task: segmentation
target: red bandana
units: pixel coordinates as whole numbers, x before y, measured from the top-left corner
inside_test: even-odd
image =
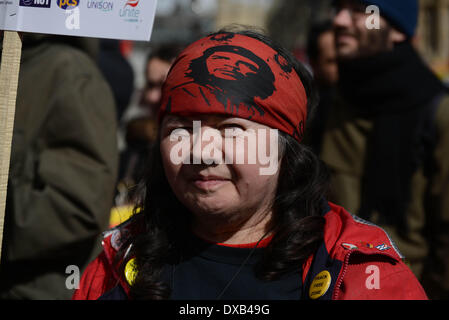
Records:
[[[159,118],[161,120],[165,113],[187,116],[199,114],[221,114],[243,118],[263,124],[282,131],[292,136],[300,142],[302,140],[307,111],[307,97],[302,82],[292,66],[279,54],[273,49],[259,40],[246,36],[230,33],[221,33],[204,38],[193,43],[182,52],[174,63],[163,87],[163,95]]]

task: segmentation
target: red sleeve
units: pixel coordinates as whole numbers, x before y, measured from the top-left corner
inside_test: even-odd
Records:
[[[94,261],[90,263],[84,272],[81,278],[79,289],[76,290],[71,300],[95,300],[97,299],[106,292],[114,287],[116,281],[115,281],[106,256],[104,250]]]
[[[338,300],[428,300],[426,293],[419,282],[409,268],[402,262],[397,262],[377,260],[376,261],[352,264],[348,266],[342,282],[339,289]]]

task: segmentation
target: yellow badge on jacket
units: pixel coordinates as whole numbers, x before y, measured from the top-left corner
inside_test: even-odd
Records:
[[[321,271],[318,275],[317,274],[313,280],[309,289],[309,297],[314,300],[317,299],[325,294],[328,290],[330,286],[331,282],[331,276],[329,272],[325,270]]]
[[[138,270],[137,271],[137,266],[135,262],[135,258],[131,258],[127,263],[125,267],[124,274],[125,272],[125,279],[127,280],[128,284],[132,286],[136,278]]]

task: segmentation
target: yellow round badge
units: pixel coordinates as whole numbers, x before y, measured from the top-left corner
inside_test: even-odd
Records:
[[[135,262],[135,258],[131,258],[126,264],[124,274],[125,272],[125,277],[129,285],[133,285],[134,282],[137,275],[137,267]]]
[[[325,294],[329,288],[329,287],[331,283],[331,276],[329,272],[325,270],[321,271],[318,275],[317,274],[313,280],[309,289],[309,297],[312,299],[317,299]]]

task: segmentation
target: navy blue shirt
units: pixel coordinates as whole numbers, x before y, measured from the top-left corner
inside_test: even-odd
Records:
[[[254,271],[254,266],[261,257],[263,252],[263,248],[239,248],[209,243],[196,237],[192,238],[186,241],[185,247],[182,251],[182,256],[177,263],[167,264],[163,272],[163,281],[172,288],[171,300],[214,300],[218,298],[225,300],[299,300],[301,296],[301,289],[302,285],[300,269],[283,276],[279,280],[267,282],[257,278]],[[123,289],[119,286],[99,298],[102,300],[122,300],[127,298]]]

